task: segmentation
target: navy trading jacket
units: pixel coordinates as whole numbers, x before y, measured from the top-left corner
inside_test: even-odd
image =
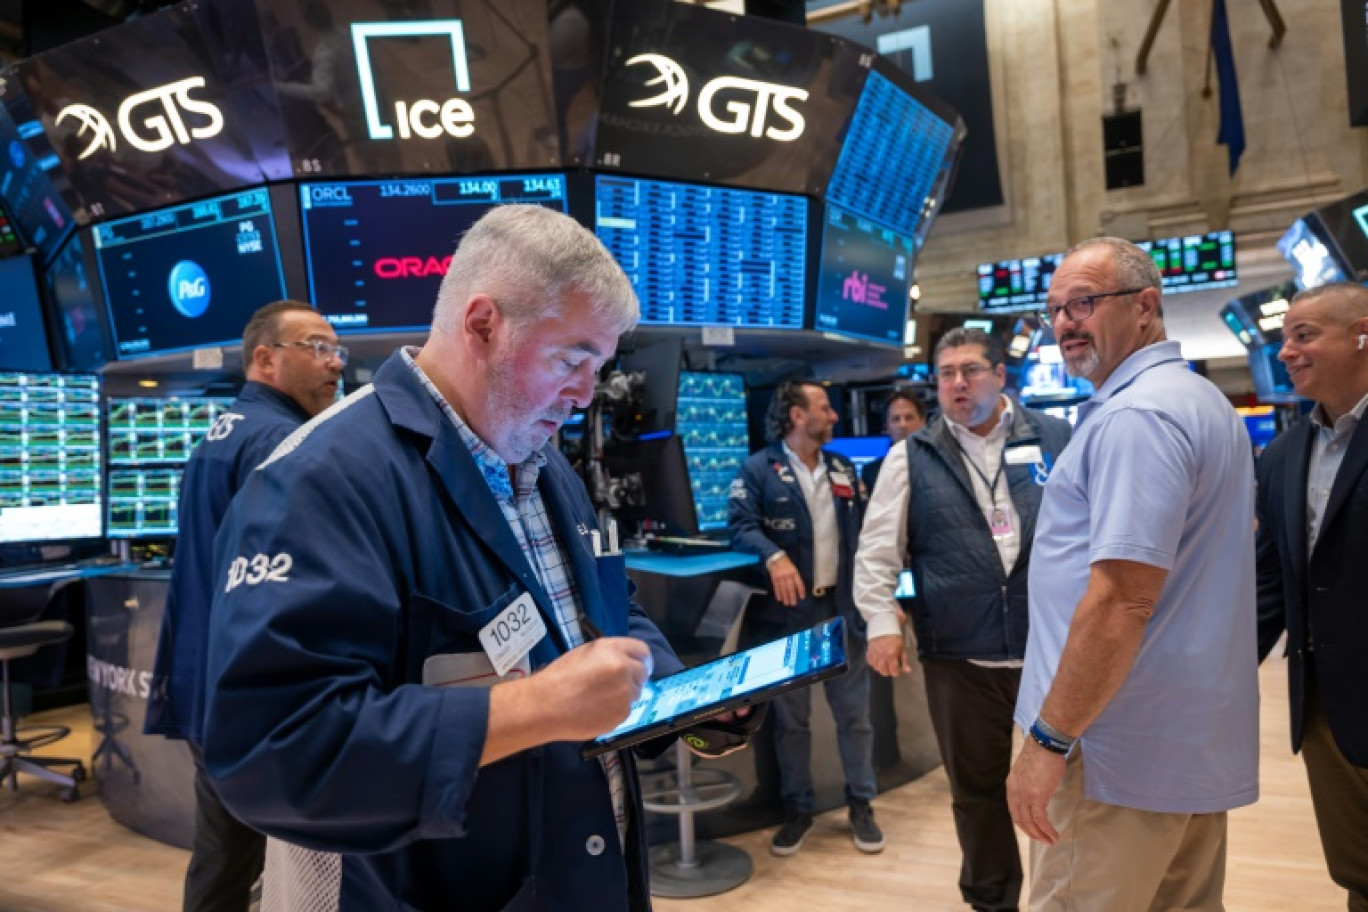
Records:
[[[814,562],[812,519],[801,487],[781,443],[775,443],[749,456],[731,486],[728,505],[728,521],[732,544],[736,550],[758,555],[763,565],[776,551],[783,550],[798,569],[804,582],[805,596],[796,607],[783,606],[775,597],[765,572],[768,599],[757,609],[749,609],[748,622],[793,633],[822,619],[814,614],[811,596]],[[854,603],[852,591],[854,559],[863,517],[865,499],[857,472],[846,457],[823,449],[819,456],[826,462],[830,492],[836,506],[836,523],[839,536],[838,577],[835,595],[838,610],[854,637],[864,637],[865,624]],[[847,484],[837,485],[836,476],[843,475]]]
[[[206,663],[212,590],[214,538],[232,499],[254,469],[263,462],[283,439],[310,417],[292,397],[263,384],[249,380],[227,412],[220,415],[192,455],[183,474],[178,510],[179,526],[175,557],[149,695],[145,732],[188,741],[196,745],[202,744]]]
[[[365,387],[297,432],[251,478],[230,509],[216,544],[218,564],[204,755],[223,802],[248,825],[294,846],[268,848],[267,897],[288,880],[309,890],[311,908],[366,912],[380,909],[543,910],[648,910],[641,797],[632,756],[622,753],[630,823],[623,851],[601,762],[579,758],[579,743],[552,743],[479,768],[489,710],[488,688],[423,686],[423,663],[432,656],[481,653],[478,631],[513,600],[531,592],[545,619],[553,617],[551,605],[458,430],[396,352]],[[550,446],[538,484],[573,576],[583,612],[608,636],[635,636],[651,646],[657,678],[682,668],[657,629],[633,602],[622,557],[594,558],[589,534],[598,523],[582,484],[561,454]],[[540,668],[565,651],[557,625],[547,620],[548,633],[530,655]],[[281,877],[271,858],[288,857],[291,877]]]

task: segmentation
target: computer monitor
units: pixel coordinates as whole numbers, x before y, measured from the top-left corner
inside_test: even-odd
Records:
[[[24,246],[17,233],[13,224],[4,211],[3,207],[0,207],[0,258],[17,255],[23,251]]]
[[[0,370],[50,372],[53,368],[44,321],[35,262],[28,254],[0,259]]]
[[[1036,349],[1036,361],[1023,362],[1020,368],[1020,400],[1026,404],[1049,403],[1066,403],[1091,397],[1095,390],[1094,385],[1084,378],[1071,376],[1065,369],[1059,347],[1053,344],[1043,344]]]
[[[859,437],[834,437],[823,447],[846,457],[851,461],[858,473],[865,465],[886,456],[892,444],[890,438],[885,435]]]
[[[713,533],[727,529],[729,487],[750,454],[744,377],[739,374],[684,371],[680,373],[675,429],[684,446],[699,533]]]
[[[912,238],[901,235],[866,218],[830,205],[826,209],[814,323],[817,330],[900,348],[904,343],[915,248]]]
[[[54,321],[54,346],[56,357],[64,370],[88,372],[97,370],[115,357],[105,308],[95,278],[99,268],[94,263],[89,229],[74,234],[50,263],[45,274],[47,295]]]
[[[133,539],[176,536],[178,519],[177,509],[183,465],[222,414],[228,411],[234,399],[225,397],[179,396],[167,398],[133,397],[112,397],[107,401],[109,446],[108,517],[106,534],[111,538]]]
[[[1249,366],[1254,383],[1256,397],[1260,402],[1273,404],[1284,403],[1295,403],[1300,400],[1291,381],[1286,366],[1277,358],[1283,343],[1280,341],[1251,348],[1248,353]]]
[[[1238,285],[1235,238],[1231,231],[1221,231],[1198,235],[1192,235],[1141,242],[1137,245],[1148,252],[1161,274],[1165,293],[1178,293],[1234,286]]]
[[[250,316],[263,305],[288,297],[270,194],[265,188],[175,206],[101,224],[92,233],[119,358],[133,358],[176,351],[238,343]]]
[[[627,273],[641,301],[641,325],[725,325],[742,328],[799,329],[803,327],[806,274],[808,200],[803,196],[616,176],[596,175],[594,231]]]
[[[665,431],[630,442],[610,444],[604,447],[602,461],[604,469],[620,499],[620,505],[612,510],[629,536],[641,532],[659,535],[691,537],[699,534],[698,518],[690,484],[688,464],[680,435]]]
[[[567,179],[561,174],[500,175],[302,183],[299,188],[310,298],[338,333],[428,331],[439,286],[452,254],[467,229],[495,206],[512,203],[532,203],[567,213]]]
[[[0,372],[0,544],[93,539],[102,536],[100,378],[94,375],[66,375],[50,373]]]
[[[1345,266],[1339,262],[1327,241],[1325,230],[1314,213],[1295,221],[1277,243],[1278,249],[1296,271],[1295,280],[1299,289],[1307,289],[1334,282],[1344,281],[1348,275]]]
[[[1062,253],[980,264],[977,269],[979,308],[986,311],[1001,312],[1032,311],[1040,309],[1045,305],[1050,279],[1063,257]]]
[[[53,182],[54,177],[65,180],[57,155],[41,155],[30,142],[43,144],[43,125],[17,94],[6,93],[6,105],[0,105],[0,198],[21,241],[37,249],[44,262],[54,255],[70,232],[75,229],[75,220],[65,200]],[[25,108],[22,123],[17,123],[10,108]]]

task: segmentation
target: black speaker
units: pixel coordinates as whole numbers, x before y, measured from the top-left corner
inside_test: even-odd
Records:
[[[1142,117],[1139,109],[1103,115],[1103,135],[1106,189],[1110,190],[1143,185],[1145,181],[1144,170]]]

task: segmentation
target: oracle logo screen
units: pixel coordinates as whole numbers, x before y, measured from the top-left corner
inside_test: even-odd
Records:
[[[531,202],[566,212],[566,180],[561,174],[508,175],[302,183],[300,191],[310,294],[313,304],[339,333],[427,331],[437,293],[455,247],[467,228],[496,205]]]

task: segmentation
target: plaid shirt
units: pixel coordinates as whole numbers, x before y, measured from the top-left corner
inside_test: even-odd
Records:
[[[413,356],[419,351],[415,346],[402,349],[404,360],[454,426],[473,457],[538,580],[551,600],[556,620],[570,649],[585,641],[578,620],[581,613],[578,590],[536,484],[548,457],[541,451],[534,452],[516,468],[516,490],[513,484],[507,463],[473,432],[417,364]],[[620,840],[625,840],[626,817],[624,784],[620,758],[615,751],[600,755],[609,784]]]

